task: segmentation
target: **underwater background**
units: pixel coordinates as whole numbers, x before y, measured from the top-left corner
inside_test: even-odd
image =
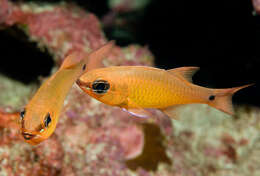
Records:
[[[0,45],[1,49],[0,84],[0,175],[45,175],[134,176],[201,176],[227,176],[256,176],[260,175],[260,94],[259,89],[260,47],[260,0],[246,1],[173,1],[147,0],[87,0],[83,1],[75,0],[62,1],[52,0],[0,0]],[[54,135],[38,146],[31,146],[23,141],[18,130],[13,128],[13,115],[25,106],[44,79],[56,71],[67,53],[72,50],[88,52],[110,40],[115,40],[117,45],[105,61],[106,66],[119,65],[145,65],[168,69],[184,66],[199,66],[200,70],[194,77],[195,84],[213,88],[226,88],[255,83],[254,86],[244,89],[235,94],[233,99],[236,115],[231,117],[205,105],[192,105],[182,109],[182,121],[171,120],[159,113],[153,123],[133,117],[117,108],[107,106],[87,96],[75,84],[66,100],[65,107]]]

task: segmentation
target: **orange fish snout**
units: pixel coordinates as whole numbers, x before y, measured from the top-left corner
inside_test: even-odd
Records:
[[[36,145],[40,143],[46,139],[46,138],[39,134],[37,133],[39,132],[30,132],[24,129],[21,129],[21,134],[26,142],[32,145]]]

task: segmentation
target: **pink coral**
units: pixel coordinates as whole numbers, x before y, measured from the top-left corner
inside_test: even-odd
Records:
[[[7,17],[9,16],[10,12],[12,9],[11,5],[10,4],[7,0],[0,0],[0,6],[1,4],[0,13],[0,23],[5,22]]]
[[[117,108],[112,108],[95,101],[82,92],[77,86],[74,85],[65,103],[64,111],[60,118],[60,121],[54,134],[51,138],[34,148],[23,142],[18,134],[18,131],[11,129],[7,133],[0,130],[5,142],[1,144],[0,148],[6,147],[7,143],[11,147],[6,151],[14,150],[18,141],[21,148],[18,153],[27,158],[33,157],[25,162],[23,159],[16,161],[19,165],[16,171],[11,169],[12,162],[9,155],[0,155],[9,161],[10,165],[1,165],[2,173],[6,173],[10,171],[15,174],[20,172],[25,175],[29,175],[29,171],[35,175],[55,175],[58,173],[76,175],[123,175],[129,175],[130,173],[123,161],[127,159],[134,158],[142,152],[144,141],[143,132],[141,128],[137,127],[135,120],[126,113]],[[93,14],[87,13],[74,5],[72,6],[66,4],[41,7],[35,4],[18,4],[12,3],[6,0],[1,0],[0,4],[2,8],[0,12],[5,15],[1,21],[5,26],[22,25],[22,29],[24,29],[32,40],[39,42],[55,55],[56,62],[60,63],[63,57],[73,50],[78,50],[82,52],[88,52],[106,42],[98,20]],[[105,61],[105,65],[124,65],[131,64],[152,65],[152,56],[148,49],[134,45],[126,48],[115,47],[108,58]],[[6,120],[12,114],[5,113],[2,120]],[[103,174],[100,171],[101,168],[106,168]],[[30,163],[34,165],[34,168],[29,167]],[[19,168],[27,168],[22,172]],[[16,131],[11,136],[11,131]],[[18,140],[14,140],[14,134]]]
[[[16,24],[19,25],[26,25],[26,29],[30,37],[34,40],[41,43],[47,47],[49,51],[53,53],[60,64],[60,60],[69,53],[76,50],[83,52],[88,52],[103,45],[106,41],[106,40],[102,31],[100,23],[95,15],[86,12],[74,5],[68,4],[47,6],[43,7],[37,6],[33,4],[13,4],[6,0],[1,0],[0,3],[1,7],[0,14],[3,14],[3,18],[2,23],[8,26]],[[128,58],[129,62],[133,60],[145,63],[148,62],[151,64],[151,60],[141,57],[146,57],[150,58],[152,57],[147,48],[143,48],[136,46],[131,46],[122,50],[116,47],[111,55],[111,57],[124,60],[127,53],[133,53],[132,58]],[[135,53],[138,55],[135,57]]]
[[[209,175],[256,175],[259,170],[259,126],[260,122],[259,111],[255,108],[251,110],[241,108],[237,111],[240,115],[238,119],[231,118],[204,106],[200,107],[189,106],[181,113],[182,121],[178,122],[165,117],[160,112],[155,112],[157,119],[152,119],[154,125],[142,123],[146,120],[133,117],[117,108],[105,105],[91,98],[82,92],[75,84],[67,97],[55,134],[46,141],[37,146],[31,146],[23,141],[15,128],[6,128],[20,117],[16,114],[8,113],[12,107],[8,110],[1,107],[0,120],[0,175],[62,175],[131,176],[135,175],[146,176]],[[80,8],[65,3],[60,4],[40,6],[36,4],[21,3],[17,4],[7,0],[0,0],[0,26],[18,25],[27,33],[29,38],[44,46],[53,53],[59,65],[63,57],[73,50],[87,52],[101,45],[106,42],[98,20],[93,14],[85,12]],[[103,63],[107,66],[116,65],[153,65],[153,56],[148,49],[135,45],[131,45],[125,48],[115,47],[108,56]],[[220,120],[224,116],[224,120]]]
[[[134,126],[128,126],[124,128],[120,129],[121,128],[116,128],[112,130],[112,134],[118,141],[119,139],[120,144],[124,150],[124,158],[127,159],[132,159],[136,157],[141,154],[143,149],[144,143],[144,136],[142,130],[133,125]]]
[[[258,13],[259,15],[260,11],[260,0],[252,0],[252,3],[254,8],[257,14]]]
[[[27,26],[29,34],[35,40],[41,41],[45,45],[47,45],[50,51],[51,51],[60,58],[64,58],[65,55],[72,51],[76,50],[84,52],[89,52],[90,50],[98,47],[105,43],[105,40],[102,32],[101,31],[100,24],[98,20],[95,15],[88,13],[87,14],[81,9],[75,6],[68,5],[64,5],[52,6],[51,10],[47,8],[41,11],[42,12],[37,12],[37,8],[41,10],[39,6],[35,6],[28,4],[17,5],[15,4],[7,6],[11,3],[5,0],[4,0],[0,3],[4,6],[1,11],[3,14],[5,19],[3,20],[5,24],[10,26],[16,24],[23,24]],[[74,30],[77,29],[77,32]]]

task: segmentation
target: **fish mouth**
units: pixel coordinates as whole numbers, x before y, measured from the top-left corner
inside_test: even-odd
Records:
[[[35,135],[30,133],[26,132],[23,131],[24,127],[24,120],[22,117],[21,122],[22,134],[21,132],[22,135],[25,140],[29,140],[35,137]]]
[[[79,87],[84,88],[88,90],[92,89],[91,88],[91,83],[89,82],[84,82],[79,79],[77,79],[76,83],[77,83]]]
[[[34,133],[34,134],[31,132],[27,132],[27,131],[24,127],[24,119],[21,119],[21,134],[25,140],[25,142],[26,142],[32,145],[36,145],[40,143],[46,139],[40,135]]]
[[[30,133],[24,132],[22,132],[22,136],[23,136],[25,140],[30,140],[36,136],[36,135]]]
[[[24,139],[26,140],[30,140],[36,136],[37,135],[26,132],[23,131],[24,127],[24,120],[22,117],[21,122],[22,133],[21,133]]]
[[[36,145],[40,143],[46,139],[46,138],[43,137],[39,135],[26,132],[23,132],[21,133],[26,142],[32,145]]]

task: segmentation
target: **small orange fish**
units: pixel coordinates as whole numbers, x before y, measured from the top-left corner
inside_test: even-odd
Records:
[[[221,89],[211,89],[192,84],[191,80],[192,76],[199,68],[197,67],[182,67],[170,70],[166,70],[142,66],[115,66],[104,68],[96,69],[82,75],[77,82],[81,89],[94,98],[108,105],[121,107],[134,115],[141,117],[146,117],[150,115],[144,108],[154,108],[159,109],[172,118],[177,118],[175,108],[180,105],[197,103],[202,104],[207,104],[217,109],[232,115],[233,114],[233,110],[231,98],[234,93],[243,88],[250,86],[248,85],[233,88]]]
[[[84,73],[89,70],[93,69],[99,65],[102,60],[108,53],[115,43],[110,42],[86,56],[81,55],[78,53],[73,53],[66,57],[66,58],[61,66],[58,71],[47,80],[43,84],[38,90],[30,101],[21,113],[20,123],[21,127],[21,132],[25,140],[29,143],[33,145],[37,144],[48,138],[54,131],[56,127],[58,120],[60,114],[66,97],[74,82]]]

